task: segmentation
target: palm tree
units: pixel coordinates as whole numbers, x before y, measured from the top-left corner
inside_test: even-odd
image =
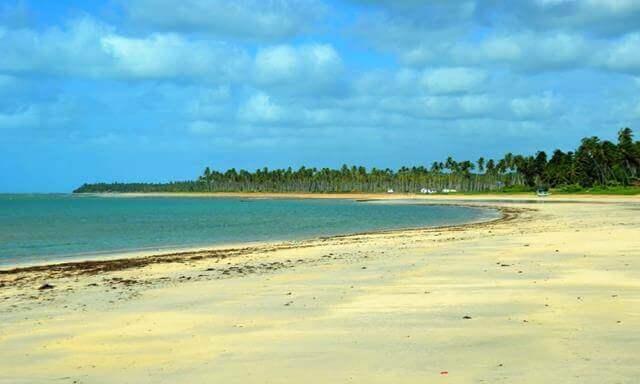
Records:
[[[212,174],[210,169],[208,166],[205,168],[204,175],[204,179],[206,183],[207,187],[207,190],[210,191],[211,189],[212,178]]]
[[[478,157],[477,163],[478,167],[478,171],[481,173],[483,173],[485,169],[485,161],[484,157],[480,157],[479,159]]]
[[[495,162],[493,159],[489,159],[486,164],[486,168],[487,172],[491,174],[494,172],[495,168],[496,167]]]

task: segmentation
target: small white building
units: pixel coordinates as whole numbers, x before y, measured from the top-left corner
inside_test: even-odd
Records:
[[[387,192],[389,194],[393,194],[394,192],[394,190],[392,189],[388,189]]]

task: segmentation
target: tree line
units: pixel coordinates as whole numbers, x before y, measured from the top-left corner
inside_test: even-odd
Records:
[[[557,149],[549,157],[545,151],[539,151],[534,155],[525,156],[507,153],[500,160],[481,157],[474,161],[457,161],[450,157],[442,162],[433,162],[428,168],[424,166],[405,167],[395,170],[343,165],[340,169],[302,167],[296,170],[291,168],[270,170],[266,167],[253,172],[231,168],[223,172],[206,167],[203,173],[196,180],[165,183],[106,183],[84,184],[73,192],[78,193],[125,192],[299,192],[322,193],[359,192],[384,192],[392,189],[397,192],[413,193],[425,188],[440,190],[447,188],[462,191],[494,191],[503,189],[547,187],[568,187],[583,188],[640,185],[640,141],[634,141],[631,128],[623,128],[618,133],[617,143],[595,137],[584,138],[576,150],[567,152]]]

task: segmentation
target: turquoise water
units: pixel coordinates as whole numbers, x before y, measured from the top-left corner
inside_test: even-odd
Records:
[[[99,254],[151,249],[163,249],[253,241],[285,240],[386,229],[456,224],[496,217],[497,212],[465,207],[398,204],[374,204],[344,200],[235,199],[231,198],[161,197],[122,198],[79,195],[0,195],[0,265],[35,262],[72,257],[95,257]]]

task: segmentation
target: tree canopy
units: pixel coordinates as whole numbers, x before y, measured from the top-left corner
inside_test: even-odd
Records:
[[[634,141],[632,129],[623,127],[618,133],[617,143],[593,137],[584,138],[575,151],[564,152],[558,149],[554,151],[549,158],[544,151],[539,151],[534,155],[515,155],[507,152],[500,160],[482,157],[474,161],[467,160],[457,161],[450,156],[443,162],[433,162],[429,169],[424,166],[402,167],[396,170],[343,165],[340,169],[302,167],[296,170],[291,168],[270,170],[266,167],[253,172],[232,168],[225,171],[216,171],[207,166],[202,175],[195,180],[166,183],[107,183],[85,184],[73,192],[79,193],[116,192],[299,192],[322,193],[355,192],[382,192],[392,189],[398,192],[417,192],[422,188],[442,189],[447,188],[462,191],[489,191],[515,186],[531,188],[540,186],[557,187],[576,185],[585,188],[598,187],[640,185],[640,141]]]

